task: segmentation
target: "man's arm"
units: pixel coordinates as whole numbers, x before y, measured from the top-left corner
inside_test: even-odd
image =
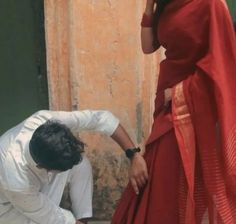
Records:
[[[129,172],[129,177],[134,190],[136,194],[139,194],[139,188],[143,187],[146,183],[148,179],[148,175],[146,163],[141,153],[137,153],[132,157],[131,162],[131,164]],[[135,146],[134,144],[127,133],[123,127],[119,124],[118,126],[112,135],[111,138],[117,142],[121,147],[124,151],[130,148],[134,148]]]
[[[99,132],[109,136],[111,136],[117,127],[119,123],[119,119],[115,117],[112,113],[106,110],[82,110],[80,111],[65,112],[63,111],[49,111],[47,112],[51,114],[52,119],[58,120],[64,124],[68,127],[74,132],[86,131],[90,131]]]
[[[84,111],[62,112],[58,111],[54,112],[51,112],[52,118],[59,120],[66,125],[73,131],[80,131],[84,130],[91,131],[95,131],[111,136],[111,138],[119,144],[124,151],[130,148],[134,148],[136,144],[134,144],[125,130],[121,124],[119,124],[119,120],[110,112],[105,110],[82,110]],[[148,177],[146,163],[144,159],[140,153],[136,153],[134,157],[131,159],[130,174],[130,178],[132,185],[134,189],[137,194],[139,193],[139,189],[146,183]]]

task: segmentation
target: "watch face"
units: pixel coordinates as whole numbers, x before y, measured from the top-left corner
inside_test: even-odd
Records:
[[[127,157],[130,158],[134,155],[134,153],[131,149],[127,149],[125,152]]]
[[[135,153],[142,151],[139,149],[141,148],[134,148],[132,149],[128,149],[125,151],[126,155],[129,159],[133,157]]]

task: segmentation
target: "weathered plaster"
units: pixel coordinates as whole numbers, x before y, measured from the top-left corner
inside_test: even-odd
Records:
[[[49,90],[51,108],[65,110],[88,109],[107,109],[114,113],[120,120],[121,124],[125,127],[135,143],[143,146],[151,127],[157,75],[157,56],[153,55],[146,56],[142,53],[140,45],[140,22],[144,5],[144,1],[131,0],[127,1],[121,0],[45,0],[46,32]],[[109,137],[105,137],[98,134],[81,133],[80,137],[87,143],[87,154],[92,163],[94,171],[94,214],[99,219],[109,219],[124,187],[127,183],[128,169],[128,163],[118,145],[113,142]]]

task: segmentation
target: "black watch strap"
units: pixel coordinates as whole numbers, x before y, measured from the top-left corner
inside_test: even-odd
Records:
[[[132,148],[125,150],[126,157],[127,156],[129,159],[133,159],[132,158],[136,152],[137,153],[141,151],[142,150],[138,147],[134,147],[136,148]]]

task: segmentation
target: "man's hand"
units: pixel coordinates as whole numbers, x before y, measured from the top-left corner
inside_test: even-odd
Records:
[[[87,221],[83,221],[77,220],[75,224],[87,224]]]
[[[133,188],[136,194],[139,194],[139,189],[143,187],[146,183],[148,179],[148,175],[146,162],[143,157],[140,153],[136,153],[131,160],[131,166],[129,172],[129,177]]]

